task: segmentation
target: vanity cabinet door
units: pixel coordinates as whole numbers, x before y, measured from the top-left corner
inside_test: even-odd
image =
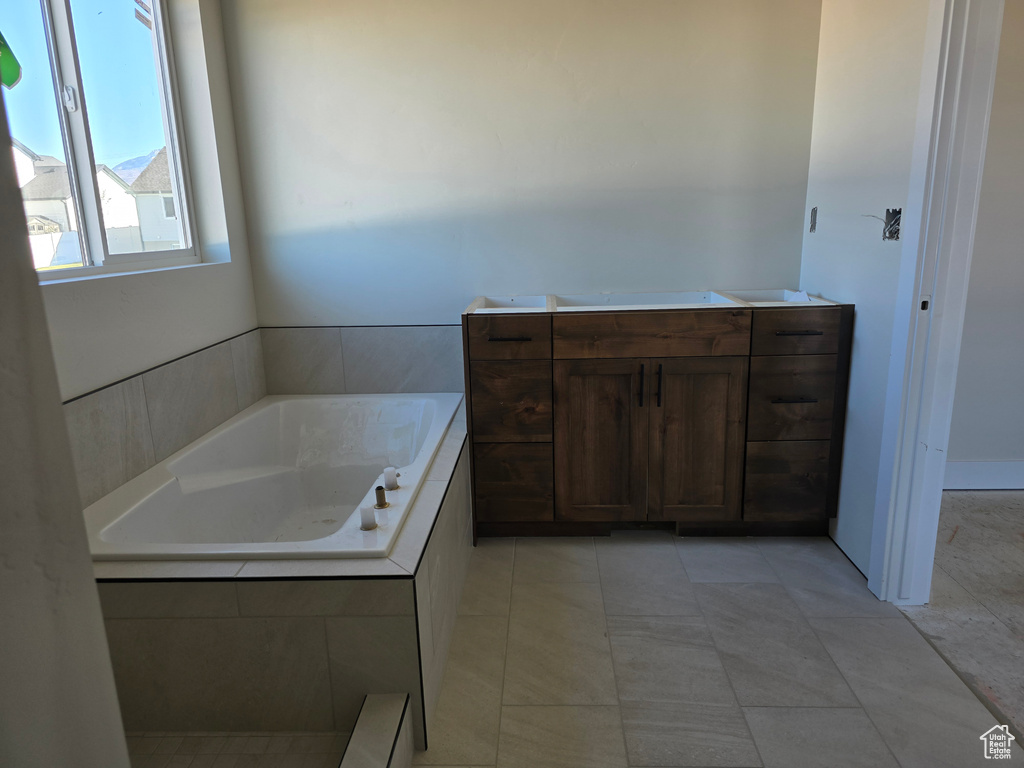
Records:
[[[554,443],[556,520],[605,522],[643,520],[646,514],[649,390],[651,361],[646,359],[612,359],[608,360],[554,360]]]
[[[740,520],[748,361],[747,357],[653,359],[651,386],[649,490],[648,520],[705,522]]]

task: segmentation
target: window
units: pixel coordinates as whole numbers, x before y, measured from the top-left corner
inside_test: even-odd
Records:
[[[35,264],[43,279],[66,277],[82,273],[119,271],[198,262],[190,226],[186,167],[175,108],[175,85],[160,0],[26,0],[13,3],[0,14],[0,55],[21,65],[21,79],[5,90],[16,167]]]

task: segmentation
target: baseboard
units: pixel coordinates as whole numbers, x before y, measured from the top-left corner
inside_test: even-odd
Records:
[[[944,481],[944,490],[968,490],[1024,489],[1024,461],[979,462],[975,461],[946,461]]]

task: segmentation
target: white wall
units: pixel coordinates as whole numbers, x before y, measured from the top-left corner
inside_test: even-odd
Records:
[[[475,294],[789,286],[798,280],[820,0],[641,0],[531,0],[510,3],[455,0],[385,3],[374,0],[224,0],[225,25],[261,325],[453,323]]]
[[[256,316],[240,188],[218,0],[172,0],[170,7],[185,130],[188,138],[196,216],[204,260],[218,262],[179,268],[44,284],[43,292],[62,398],[69,399],[256,327]]]
[[[1019,489],[1024,479],[1024,404],[1021,399],[1024,376],[1024,302],[1021,289],[1024,285],[1024,153],[1021,148],[1024,126],[1024,2],[1007,2],[1005,7],[970,276],[948,452],[948,461],[980,463],[1014,462],[999,469],[1006,480]],[[983,471],[983,466],[958,467],[960,474]],[[997,488],[1003,477],[991,476]]]
[[[31,157],[18,148],[13,146],[12,149],[18,186],[22,187],[30,181],[35,175],[34,163]]]
[[[153,250],[171,247],[178,247],[180,240],[178,218],[168,218],[165,214],[164,195],[156,194],[136,195],[136,200],[143,242],[146,250]]]
[[[873,519],[880,478],[891,474],[892,448],[884,445],[883,429],[902,242],[881,241],[882,222],[870,216],[884,216],[886,208],[904,208],[904,237],[920,228],[920,213],[907,206],[930,7],[929,0],[823,0],[806,209],[818,206],[817,233],[804,233],[800,288],[837,300],[857,304],[839,511],[832,536],[863,573],[868,570]]]
[[[112,172],[99,171],[96,175],[103,213],[103,222],[105,227],[112,228],[139,227],[139,219],[134,196],[124,187],[122,182],[111,177]]]

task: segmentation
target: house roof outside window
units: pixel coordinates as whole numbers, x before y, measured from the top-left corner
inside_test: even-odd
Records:
[[[134,181],[131,185],[132,192],[139,194],[169,194],[173,191],[170,176],[166,148],[161,148],[145,168]]]

